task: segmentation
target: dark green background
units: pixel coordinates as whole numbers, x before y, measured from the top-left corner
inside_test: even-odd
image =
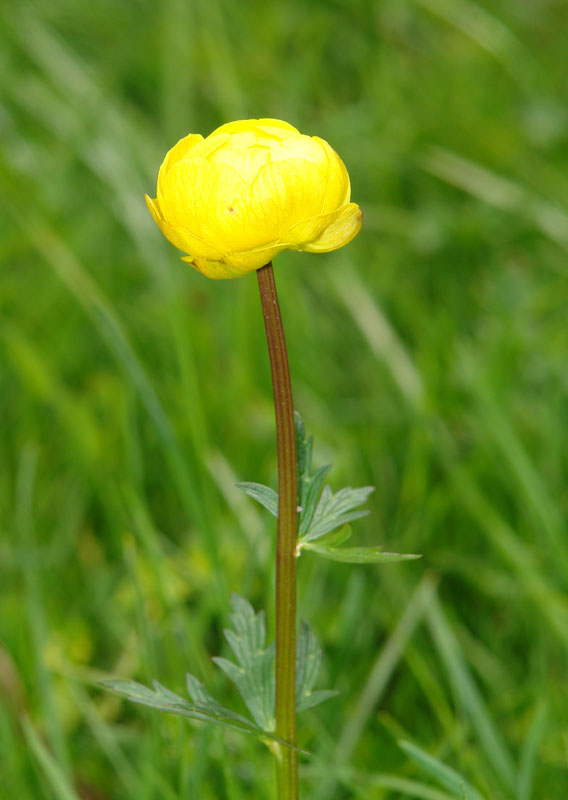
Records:
[[[319,688],[339,688],[340,696],[301,717],[301,741],[315,756],[304,761],[303,796],[320,800],[352,798],[461,798],[460,791],[442,786],[406,756],[396,741],[408,739],[463,775],[488,800],[560,800],[567,796],[568,470],[568,140],[566,2],[550,0],[371,0],[291,2],[53,0],[3,4],[0,13],[0,258],[0,518],[0,793],[11,800],[72,800],[104,800],[261,799],[273,797],[271,756],[261,744],[130,706],[94,687],[110,675],[163,683],[179,692],[185,669],[197,674],[221,700],[241,710],[240,701],[208,659],[222,651],[228,591],[238,591],[271,614],[274,521],[233,487],[237,479],[275,484],[274,430],[269,371],[255,276],[211,282],[186,267],[159,233],[144,205],[166,150],[189,131],[205,134],[229,119],[274,116],[325,138],[341,154],[351,175],[353,200],[365,211],[362,233],[347,248],[327,255],[282,253],[274,263],[289,347],[296,404],[316,438],[315,466],[332,461],[331,486],[375,484],[369,516],[354,525],[354,544],[382,543],[389,550],[424,553],[420,561],[384,567],[352,567],[301,556],[299,605],[321,640],[325,655]]]

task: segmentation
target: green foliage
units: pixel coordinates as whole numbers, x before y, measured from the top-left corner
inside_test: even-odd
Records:
[[[336,695],[338,691],[330,690],[313,691],[313,687],[317,678],[321,661],[321,653],[315,635],[307,623],[302,619],[297,645],[296,664],[296,708],[298,713],[302,711],[315,706]]]
[[[261,736],[266,732],[261,728],[253,724],[246,718],[217,703],[198,681],[194,676],[187,674],[187,690],[194,703],[189,702],[184,698],[161,685],[157,680],[153,682],[153,690],[135,681],[111,680],[101,682],[101,686],[109,689],[125,697],[130,701],[153,708],[160,711],[181,715],[197,721],[210,722],[245,733]]]
[[[232,711],[215,700],[202,683],[191,674],[186,674],[186,687],[192,703],[153,680],[153,690],[136,681],[114,680],[101,681],[100,685],[121,695],[133,702],[165,712],[181,715],[197,721],[207,722],[255,736],[262,740],[282,742],[275,734],[275,680],[274,671],[275,643],[266,646],[265,611],[256,613],[247,600],[234,593],[230,601],[234,613],[228,615],[234,629],[225,629],[224,635],[237,660],[237,664],[220,656],[212,659],[237,687],[254,721]],[[321,703],[337,694],[334,690],[313,690],[318,674],[321,661],[321,653],[315,636],[307,623],[302,621],[298,639],[296,665],[296,705],[298,713]]]
[[[236,685],[259,728],[266,731],[274,731],[275,727],[274,707],[275,703],[274,668],[275,643],[265,647],[265,615],[263,610],[256,614],[248,601],[233,593],[231,600],[233,612],[229,617],[235,630],[225,629],[224,634],[237,660],[237,665],[225,658],[215,657],[214,661]]]
[[[236,487],[242,490],[246,494],[266,508],[273,516],[278,517],[278,495],[276,491],[264,485],[252,482],[236,482]]]
[[[366,564],[393,563],[420,558],[422,556],[415,554],[403,554],[384,552],[380,546],[346,547],[340,546],[351,537],[350,527],[346,525],[341,530],[318,539],[318,543],[300,541],[298,545],[299,550],[303,549],[314,552],[323,557],[333,561],[356,564]]]
[[[311,473],[313,436],[307,437],[304,423],[299,413],[295,410],[298,485],[299,531],[297,550],[298,556],[304,548],[333,561],[356,564],[390,563],[421,558],[414,554],[401,554],[384,552],[380,546],[366,547],[339,547],[352,536],[349,523],[368,514],[368,510],[354,510],[364,503],[374,490],[372,486],[357,488],[345,487],[334,494],[329,486],[323,484],[331,465],[324,466]],[[240,482],[235,485],[277,517],[278,513],[278,495],[272,488],[257,483]]]

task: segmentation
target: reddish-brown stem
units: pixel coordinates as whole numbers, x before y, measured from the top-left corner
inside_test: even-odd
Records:
[[[296,661],[296,544],[298,520],[296,445],[293,402],[287,353],[272,264],[270,263],[257,271],[258,280],[271,367],[275,409],[278,471],[278,503],[276,577],[276,734],[293,747],[279,747],[277,762],[277,774],[278,800],[298,800],[298,754],[296,748],[296,712],[295,689]]]

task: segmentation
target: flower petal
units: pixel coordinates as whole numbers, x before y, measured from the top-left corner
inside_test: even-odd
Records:
[[[328,182],[324,199],[322,205],[321,214],[336,210],[350,201],[350,183],[348,174],[344,164],[340,157],[326,141],[318,137],[314,137],[321,147],[326,155],[327,160],[328,178]]]
[[[243,242],[248,244],[233,250],[242,250],[255,248],[280,241],[283,235],[294,225],[312,217],[320,212],[322,195],[325,187],[325,177],[313,163],[302,158],[291,158],[284,161],[272,162],[261,168],[255,180],[243,194],[236,199],[235,208],[242,222]]]
[[[360,230],[361,226],[362,212],[357,204],[351,203],[342,208],[335,219],[322,233],[316,240],[300,247],[301,250],[309,252],[328,252],[342,247],[354,238]]]
[[[317,240],[325,230],[329,226],[333,223],[340,213],[340,208],[334,211],[326,214],[317,214],[294,225],[284,233],[280,241],[288,243],[285,246],[290,249],[296,248],[305,249],[305,245]]]
[[[161,190],[160,186],[170,168],[185,157],[199,142],[203,141],[203,137],[199,134],[190,134],[177,142],[174,146],[167,154],[160,168],[158,178],[158,194]]]
[[[172,226],[163,218],[158,200],[152,200],[148,195],[144,195],[149,209],[156,223],[165,237],[177,248],[187,253],[191,253],[193,257],[202,257],[214,259],[222,257],[222,252],[187,229],[178,225]]]
[[[263,127],[277,131],[286,131],[298,134],[298,130],[286,122],[275,119],[264,118],[260,119],[254,119],[237,121],[224,124],[215,130],[212,135],[219,133],[230,133],[230,134],[249,131],[255,127]]]
[[[211,166],[205,158],[199,157],[193,157],[179,162],[168,171],[159,189],[158,198],[162,215],[166,222],[174,227],[179,226],[192,231],[198,236],[203,237],[202,224],[204,215],[203,202],[203,194],[205,189],[211,182]]]
[[[285,248],[282,246],[275,246],[239,253],[223,255],[222,260],[215,260],[192,256],[181,258],[207,277],[215,279],[226,279],[238,277],[260,268],[273,259],[277,253]]]

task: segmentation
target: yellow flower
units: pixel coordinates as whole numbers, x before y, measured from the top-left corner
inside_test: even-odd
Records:
[[[191,134],[182,139],[168,152],[159,172],[156,199],[146,198],[150,211],[161,231],[171,243],[189,255],[183,259],[208,277],[217,279],[237,277],[265,265],[284,249],[323,252],[334,250],[348,243],[360,231],[362,214],[358,206],[350,201],[350,182],[344,164],[329,144],[320,138],[303,135],[288,123],[272,119],[235,121],[222,126],[204,139],[201,135]]]

